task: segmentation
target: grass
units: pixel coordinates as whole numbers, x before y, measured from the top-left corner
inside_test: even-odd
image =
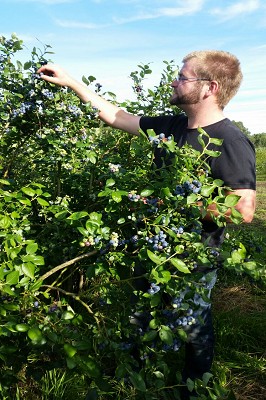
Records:
[[[265,287],[252,281],[248,277],[238,276],[221,270],[218,283],[213,293],[213,310],[216,335],[216,354],[213,368],[215,373],[219,376],[221,382],[233,390],[238,400],[266,400],[266,394],[266,294]],[[254,220],[250,225],[234,227],[233,230],[251,233],[254,239],[261,243],[266,243],[266,215],[265,211],[266,181],[258,182],[257,193],[257,208]],[[258,261],[265,262],[266,247],[264,245],[261,253],[256,255]]]

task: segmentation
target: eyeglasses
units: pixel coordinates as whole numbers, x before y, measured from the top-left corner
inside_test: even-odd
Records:
[[[178,82],[184,82],[189,81],[187,82],[200,81],[211,81],[210,79],[206,78],[190,77],[186,77],[177,75],[177,76],[174,77],[174,80]]]

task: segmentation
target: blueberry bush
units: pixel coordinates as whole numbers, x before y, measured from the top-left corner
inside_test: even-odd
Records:
[[[69,89],[56,87],[41,80],[36,71],[53,54],[48,44],[41,49],[33,48],[28,62],[22,63],[16,59],[24,43],[14,35],[9,39],[0,37],[0,146],[1,150],[0,209],[0,237],[1,243],[0,292],[0,373],[1,389],[7,398],[14,398],[21,381],[40,380],[46,372],[55,368],[72,370],[86,377],[88,399],[137,399],[178,398],[180,386],[185,384],[199,393],[201,399],[218,399],[228,394],[209,373],[202,380],[181,382],[181,367],[171,367],[179,357],[190,326],[199,322],[199,308],[209,305],[209,291],[214,281],[215,269],[222,267],[249,274],[253,279],[265,279],[262,266],[255,263],[242,242],[235,239],[232,247],[226,242],[223,250],[209,247],[202,239],[202,210],[214,202],[220,212],[215,222],[221,226],[226,224],[225,213],[230,207],[235,224],[242,220],[235,208],[239,197],[233,195],[226,196],[223,181],[211,179],[207,158],[219,156],[219,151],[210,150],[210,145],[219,146],[220,142],[211,138],[199,127],[199,141],[203,148],[200,153],[188,146],[178,149],[170,136],[150,131],[148,137],[142,132],[137,138],[103,125],[90,104],[83,105]],[[145,77],[152,72],[149,65],[140,65],[131,75],[136,101],[123,101],[122,106],[132,113],[156,115],[178,112],[167,105],[171,90],[169,83],[176,67],[172,61],[166,63],[159,85],[152,90],[144,88]],[[116,96],[112,93],[104,93],[93,75],[82,80],[116,104]],[[160,169],[155,166],[153,160],[155,150],[163,153],[165,161]]]

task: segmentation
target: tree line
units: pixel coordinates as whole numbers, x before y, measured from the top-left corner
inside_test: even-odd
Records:
[[[251,134],[251,132],[245,127],[241,121],[233,121],[233,122],[245,135],[249,137],[249,138],[252,142],[254,144],[255,148],[266,147],[266,132],[264,132],[256,134]]]

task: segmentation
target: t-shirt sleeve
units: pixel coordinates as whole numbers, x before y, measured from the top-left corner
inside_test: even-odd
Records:
[[[163,132],[165,123],[167,120],[162,116],[155,117],[141,116],[139,124],[141,129],[146,133],[148,129],[153,129],[156,134],[161,134],[159,133]]]
[[[228,143],[225,142],[222,148],[222,151],[220,156],[211,160],[210,164],[212,172],[212,176],[216,179],[222,179],[225,185],[233,189],[256,189],[256,161],[254,148],[247,138],[242,137]]]

